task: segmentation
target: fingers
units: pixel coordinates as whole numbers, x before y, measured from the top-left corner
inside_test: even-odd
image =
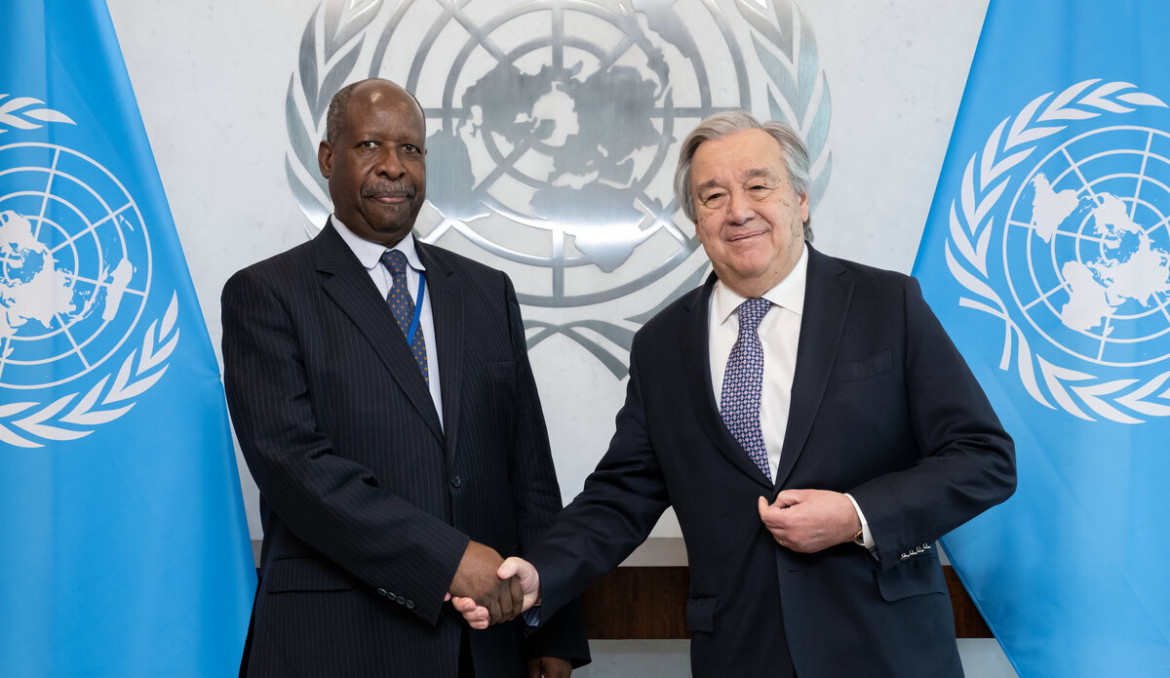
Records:
[[[453,596],[451,600],[453,607],[460,613],[471,628],[481,630],[486,629],[489,625],[489,614],[486,608],[478,605],[472,598],[467,597]]]
[[[502,617],[500,621],[509,621],[515,618],[519,614],[522,602],[522,595],[518,597],[513,595],[513,580],[500,580],[497,585],[496,591],[496,595],[500,605]]]
[[[508,580],[509,588],[509,593],[511,597],[511,601],[516,612],[517,616],[529,607],[524,605],[525,599],[524,592],[519,577],[514,577]]]
[[[572,671],[572,666],[570,662],[564,659],[555,657],[541,657],[541,668],[544,678],[570,678]]]
[[[503,620],[503,616],[498,597],[493,597],[483,602],[489,612],[489,624],[494,624],[499,623]]]
[[[520,570],[521,564],[525,562],[521,559],[516,557],[509,557],[501,564],[497,571],[497,576],[501,579],[510,579],[516,576]]]

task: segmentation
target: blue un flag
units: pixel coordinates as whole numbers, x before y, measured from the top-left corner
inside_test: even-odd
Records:
[[[1170,671],[1170,501],[1165,490],[1170,482],[1170,153],[1170,5],[1162,0],[1087,0],[1075,2],[991,1],[915,267],[930,303],[970,363],[1017,444],[1018,490],[1013,498],[943,539],[954,566],[1021,676],[1156,676]]]
[[[0,242],[0,676],[228,676],[237,671],[255,585],[255,576],[218,369],[107,10],[103,0],[19,0],[0,7]]]

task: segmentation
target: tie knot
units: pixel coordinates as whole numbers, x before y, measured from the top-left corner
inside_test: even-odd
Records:
[[[381,258],[381,262],[390,272],[394,279],[404,279],[405,271],[407,267],[407,260],[404,254],[398,250],[390,250],[383,253]]]
[[[738,308],[738,317],[741,328],[757,328],[764,315],[771,309],[772,304],[769,300],[762,298],[752,298],[744,301]]]

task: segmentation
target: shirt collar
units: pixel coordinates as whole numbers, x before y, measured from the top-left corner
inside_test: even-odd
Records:
[[[369,271],[380,265],[381,256],[388,249],[380,244],[362,238],[354,233],[338,219],[336,215],[332,215],[331,220],[338,233],[353,252],[364,268]],[[404,238],[391,249],[402,251],[411,267],[417,271],[426,271],[418,255],[413,235]]]
[[[808,245],[802,249],[801,256],[791,272],[778,284],[764,293],[762,297],[779,306],[802,316],[807,279]],[[746,299],[717,279],[713,290],[711,312],[718,325],[724,323]]]

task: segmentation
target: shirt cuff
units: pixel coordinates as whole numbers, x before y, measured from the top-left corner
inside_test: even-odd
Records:
[[[872,551],[876,545],[865,517],[860,507],[854,498],[849,494],[845,492],[845,496],[849,499],[853,506],[859,519],[861,526],[861,535],[859,539],[854,540],[855,543],[864,547]]]

